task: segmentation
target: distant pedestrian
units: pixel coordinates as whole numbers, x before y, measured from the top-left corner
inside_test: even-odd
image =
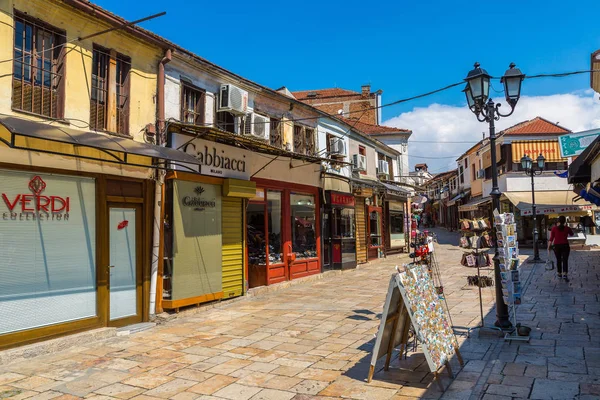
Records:
[[[558,225],[552,227],[548,244],[548,251],[553,246],[554,251],[557,261],[557,270],[558,278],[564,278],[567,282],[569,281],[568,274],[568,260],[570,252],[570,247],[568,241],[568,236],[574,236],[574,232],[570,227],[566,226],[566,218],[563,216],[559,216]]]
[[[415,217],[417,224],[417,228],[420,228],[421,218],[419,214],[416,214]]]

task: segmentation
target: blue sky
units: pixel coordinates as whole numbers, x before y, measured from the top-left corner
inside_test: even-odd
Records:
[[[434,0],[428,1],[386,1],[380,2],[350,1],[258,1],[254,2],[231,0],[227,2],[172,0],[168,1],[146,0],[141,8],[138,2],[118,0],[94,0],[97,4],[130,20],[166,10],[167,15],[141,25],[230,70],[271,88],[286,86],[292,90],[338,87],[357,90],[365,83],[371,83],[373,89],[382,89],[384,103],[432,90],[462,80],[476,60],[493,75],[501,76],[510,62],[515,62],[525,74],[562,72],[589,68],[591,52],[600,48],[600,25],[596,22],[600,15],[600,1],[584,0],[575,3],[555,0],[510,2],[504,1],[471,2]],[[525,81],[523,93],[528,96],[550,96],[589,89],[589,74],[566,78]],[[383,110],[383,119],[388,120],[418,108],[426,108],[436,103],[459,107],[464,105],[464,95],[456,88],[443,93]]]

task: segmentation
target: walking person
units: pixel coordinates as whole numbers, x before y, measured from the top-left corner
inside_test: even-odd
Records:
[[[566,226],[566,218],[563,216],[559,216],[558,224],[551,228],[550,238],[548,242],[548,249],[549,251],[552,245],[557,261],[557,270],[558,278],[562,278],[569,283],[568,272],[568,260],[570,252],[570,247],[568,241],[568,236],[574,236],[574,232],[570,227]]]

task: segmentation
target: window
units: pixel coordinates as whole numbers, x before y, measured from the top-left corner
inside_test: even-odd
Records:
[[[216,112],[217,118],[216,124],[218,128],[226,132],[235,133],[235,116],[231,113],[226,111]]]
[[[314,195],[293,194],[293,192],[290,196],[292,235],[292,250],[295,254],[297,259],[308,258],[313,258],[317,257],[316,242],[316,212]]]
[[[204,114],[205,92],[184,84],[182,87],[181,112],[181,121],[185,123],[196,125],[204,125]]]
[[[373,207],[369,206],[368,209],[368,213],[369,217],[368,224],[369,232],[368,230],[369,240],[369,247],[382,247],[382,226],[381,219],[382,209],[379,207]]]
[[[359,154],[365,156],[366,159],[366,148],[364,146],[360,146],[359,144]],[[360,171],[360,174],[365,175],[367,174],[367,171]]]
[[[125,135],[129,135],[129,123],[130,83],[129,79],[131,62],[129,58],[110,50],[94,45],[92,65],[92,77],[90,107],[90,128],[96,130],[105,130]],[[112,93],[111,83],[115,82],[114,91],[114,105],[110,100]],[[114,120],[111,116],[114,112]]]
[[[283,262],[283,255],[282,251],[283,247],[282,240],[282,193],[277,191],[267,190],[268,234],[269,258],[269,264],[278,264]]]
[[[464,176],[465,168],[462,167],[464,166],[460,166],[459,171],[460,183],[463,184],[464,184]],[[466,163],[466,160],[465,161]]]
[[[12,109],[29,112],[52,118],[61,118],[63,114],[64,84],[64,34],[53,28],[45,26],[42,22],[34,22],[16,12],[15,21],[15,30],[13,56],[13,76]]]
[[[294,125],[294,152],[307,155],[315,155],[315,140],[314,129],[298,125]]]
[[[282,148],[282,124],[280,119],[272,118],[270,120],[270,143],[273,147]]]
[[[472,164],[471,167],[471,181],[477,180],[475,179],[477,178],[476,173],[475,164]]]

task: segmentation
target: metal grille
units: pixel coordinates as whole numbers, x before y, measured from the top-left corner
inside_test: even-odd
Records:
[[[281,133],[282,127],[281,120],[273,118],[271,118],[270,123],[270,144],[275,147],[280,148],[282,148],[282,131]]]
[[[94,48],[93,55],[91,95],[90,110],[90,120],[89,124],[91,129],[96,130],[105,130],[107,126],[107,111],[108,89],[108,72],[110,57],[107,51],[103,51],[98,48]]]
[[[204,121],[204,94],[203,92],[184,85],[182,88],[181,117],[182,122],[197,125],[203,125]]]
[[[59,98],[61,94],[59,89],[63,79],[64,59],[61,55],[64,46],[61,35],[52,30],[38,25],[22,17],[15,17],[15,29],[14,46],[12,108],[54,118],[62,117],[59,108]]]

